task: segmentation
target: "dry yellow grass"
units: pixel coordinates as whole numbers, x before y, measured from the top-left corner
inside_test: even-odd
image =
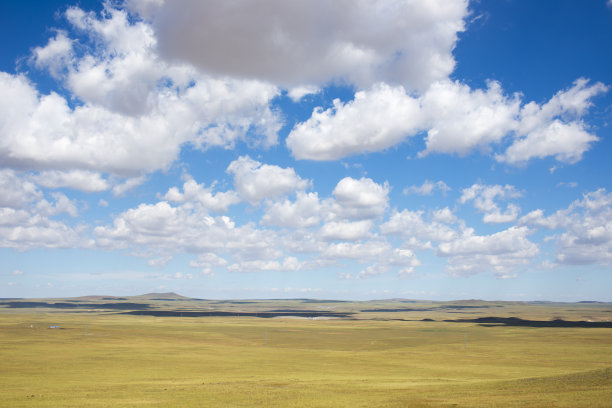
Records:
[[[0,406],[13,407],[204,407],[450,407],[607,407],[612,399],[612,328],[577,328],[485,327],[470,323],[403,321],[276,319],[245,317],[158,317],[119,315],[101,312],[79,313],[47,310],[36,312],[29,309],[20,312],[3,310],[0,314]],[[62,329],[48,329],[51,324],[59,325]]]

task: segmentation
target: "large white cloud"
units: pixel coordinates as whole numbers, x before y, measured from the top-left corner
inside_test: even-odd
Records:
[[[324,111],[320,107],[314,110],[310,119],[295,126],[288,136],[286,142],[293,155],[298,159],[325,160],[334,160],[354,154],[384,150],[403,141],[407,136],[415,133],[424,126],[423,117],[418,100],[407,95],[403,86],[394,87],[384,84],[378,84],[372,90],[356,92],[354,100],[346,103],[335,99],[333,107]]]
[[[504,153],[497,156],[498,161],[513,163],[522,163],[534,158],[540,158],[554,156],[558,161],[572,163],[579,161],[584,153],[598,138],[589,131],[588,125],[581,121],[580,118],[592,104],[591,99],[595,96],[607,91],[608,87],[601,83],[589,84],[588,80],[582,78],[575,81],[572,87],[566,90],[560,91],[546,103],[542,105],[531,102],[521,109],[517,132],[517,138],[513,143]]]
[[[6,166],[44,170],[82,170],[113,173],[123,176],[133,176],[169,167],[178,157],[181,147],[187,143],[203,150],[212,146],[231,148],[240,140],[253,145],[269,146],[277,143],[277,133],[281,125],[278,115],[270,109],[269,102],[280,92],[275,86],[257,81],[209,77],[187,65],[166,63],[156,55],[156,40],[152,29],[147,23],[133,20],[125,11],[113,8],[107,4],[101,17],[72,7],[65,14],[77,33],[83,33],[87,38],[77,47],[73,47],[74,39],[64,32],[58,33],[46,46],[36,48],[33,53],[34,65],[40,68],[46,68],[61,81],[70,93],[70,100],[56,93],[42,94],[23,76],[0,73],[0,158]]]
[[[264,199],[278,197],[299,190],[303,190],[310,185],[310,181],[300,178],[292,168],[282,168],[278,166],[265,164],[252,159],[247,156],[243,156],[230,163],[226,171],[234,176],[234,183],[236,190],[244,200],[254,204]]]
[[[441,81],[433,84],[422,97],[423,115],[427,117],[428,128],[425,151],[421,152],[421,156],[434,152],[441,153],[450,153],[465,155],[476,149],[489,149],[491,144],[498,143],[514,128],[520,102],[517,96],[509,98],[504,95],[500,84],[493,81],[489,82],[486,90],[477,89],[473,90],[468,86],[457,81]]]
[[[557,161],[573,163],[579,160],[597,138],[580,119],[591,105],[591,98],[608,90],[602,83],[589,84],[586,79],[579,79],[570,88],[559,92],[541,106],[533,101],[523,105],[519,93],[510,97],[505,95],[499,83],[490,80],[487,89],[473,89],[458,81],[442,80],[435,82],[420,95],[411,94],[402,87],[377,84],[370,89],[356,93],[354,100],[343,103],[335,100],[333,107],[326,110],[316,107],[311,117],[293,128],[286,141],[288,147],[297,159],[321,160],[333,160],[352,155],[378,151],[397,145],[425,131],[425,150],[419,153],[420,158],[436,152],[464,156],[476,150],[490,152],[500,148],[505,150],[494,155],[496,160],[512,164],[520,164],[535,158],[554,157]]]
[[[196,0],[156,2],[145,0],[129,0],[128,6],[153,22],[161,54],[166,58],[186,61],[207,72],[238,77],[262,79],[289,88],[299,85],[323,84],[336,80],[365,85],[381,81],[404,84],[412,89],[425,87],[433,81],[448,76],[454,68],[453,49],[457,40],[457,33],[464,29],[464,19],[468,13],[466,0],[433,0],[425,2],[416,0],[393,1],[387,0],[365,1],[341,0],[334,1],[318,0],[307,1],[293,0],[280,1],[264,0],[255,2],[247,0],[225,2]]]

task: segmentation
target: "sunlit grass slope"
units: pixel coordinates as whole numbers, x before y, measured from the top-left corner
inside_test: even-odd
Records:
[[[441,321],[449,311],[399,312],[356,312],[370,308],[391,309],[385,302],[378,304],[341,305],[357,314],[355,318],[321,320],[286,318],[265,319],[253,317],[163,317],[126,315],[111,311],[40,309],[0,309],[0,407],[13,407],[318,407],[609,407],[612,398],[612,328],[518,327]],[[582,305],[532,306],[513,305],[502,314],[530,318],[555,318],[609,313],[608,309],[595,306],[589,311]],[[297,303],[277,301],[254,305],[259,310],[284,310],[297,307]],[[482,316],[467,309],[458,309],[461,318]],[[231,307],[246,311],[251,304],[236,303]],[[320,306],[342,308],[337,305],[316,303]],[[437,321],[420,321],[431,316]]]

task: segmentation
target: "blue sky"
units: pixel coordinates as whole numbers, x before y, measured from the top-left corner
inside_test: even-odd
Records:
[[[198,1],[130,0],[104,3],[94,1],[4,2],[0,5],[2,47],[0,71],[0,297],[58,297],[96,294],[123,295],[171,291],[200,298],[326,298],[349,299],[412,298],[440,300],[476,298],[495,300],[612,301],[612,186],[610,182],[612,142],[612,3],[604,1],[372,1]]]

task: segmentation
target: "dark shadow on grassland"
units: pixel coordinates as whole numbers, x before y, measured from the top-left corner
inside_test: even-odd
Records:
[[[336,318],[349,318],[353,315],[349,313],[305,312],[301,311],[289,312],[272,312],[268,311],[260,312],[240,312],[218,311],[177,311],[155,310],[140,310],[121,313],[121,314],[154,316],[161,317],[246,317],[272,318],[277,317],[292,317],[315,318],[321,317]]]
[[[128,302],[116,303],[79,303],[57,302],[53,303],[29,301],[21,301],[17,302],[0,302],[0,306],[6,306],[10,308],[46,308],[69,309],[100,309],[123,310],[141,310],[150,308],[149,304]]]
[[[482,318],[468,319],[444,320],[445,322],[462,323],[477,323],[483,326],[489,327],[502,325],[509,326],[534,327],[565,327],[570,328],[574,327],[589,328],[612,328],[612,322],[577,321],[569,321],[558,319],[549,321],[533,320],[529,320],[513,317],[480,317]]]

